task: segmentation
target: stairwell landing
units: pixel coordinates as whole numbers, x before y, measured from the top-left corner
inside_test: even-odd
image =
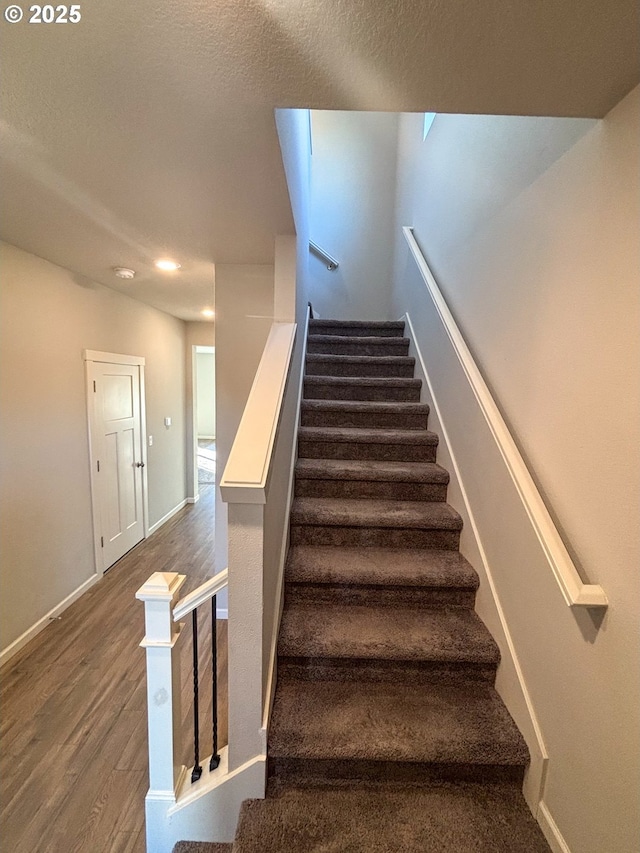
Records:
[[[310,321],[294,497],[290,521],[291,546],[285,571],[285,603],[279,636],[277,685],[269,733],[267,798],[243,803],[234,845],[180,842],[175,853],[338,853],[393,853],[476,853],[480,851],[540,853],[549,849],[520,792],[529,757],[525,742],[493,686],[500,652],[473,608],[479,577],[458,550],[462,519],[446,501],[448,473],[436,463],[438,437],[427,429],[428,407],[420,402],[420,389],[402,322]]]

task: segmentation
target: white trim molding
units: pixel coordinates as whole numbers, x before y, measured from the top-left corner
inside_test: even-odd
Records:
[[[84,361],[93,361],[114,364],[118,364],[144,366],[146,358],[142,357],[84,349],[82,357]]]
[[[522,669],[486,551],[464,482],[450,436],[433,387],[410,315],[406,313],[402,318],[408,327],[408,336],[410,340],[409,355],[415,355],[417,372],[428,388],[429,403],[432,408],[430,416],[436,415],[438,425],[437,432],[445,444],[448,460],[444,463],[451,476],[451,486],[455,481],[464,505],[456,507],[465,518],[465,528],[468,521],[487,582],[489,586],[502,637],[495,631],[494,639],[500,643],[502,665],[508,659],[520,693],[527,717],[526,721],[506,694],[496,684],[499,694],[518,725],[527,731],[526,741],[530,752],[531,762],[525,778],[524,795],[534,815],[543,793],[549,758],[542,732],[534,706]]]
[[[64,610],[65,610],[79,598],[95,584],[102,575],[95,573],[80,585],[70,594],[57,604],[8,646],[0,652],[0,667],[7,662],[44,629],[52,620],[57,619]]]
[[[289,464],[289,478],[285,516],[286,522],[283,531],[280,553],[278,584],[276,600],[279,604],[279,612],[274,622],[267,676],[267,684],[263,714],[262,729],[263,745],[266,752],[268,726],[275,695],[277,668],[277,645],[282,612],[284,573],[284,568],[288,553],[289,535],[289,519],[294,492],[295,472],[295,467],[297,459],[297,437],[299,429],[301,416],[301,404],[304,382],[307,344],[309,323],[312,308],[308,306],[306,312],[301,357],[301,365],[298,386],[296,390],[296,420]]]
[[[571,853],[570,848],[562,835],[545,802],[540,802],[537,817],[538,823],[553,853]]]
[[[573,607],[595,607],[604,608],[608,606],[606,594],[600,585],[583,582],[575,566],[508,428],[452,315],[410,227],[404,226],[403,233],[438,314],[507,468],[533,528],[567,605]]]
[[[220,488],[223,500],[228,503],[261,504],[266,503],[266,484],[269,468],[296,330],[296,323],[276,323],[272,326],[222,478]]]

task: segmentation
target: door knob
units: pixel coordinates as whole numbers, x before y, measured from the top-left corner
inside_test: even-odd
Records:
[[[145,465],[145,463],[143,462],[136,462],[135,465],[139,468],[143,468]]]

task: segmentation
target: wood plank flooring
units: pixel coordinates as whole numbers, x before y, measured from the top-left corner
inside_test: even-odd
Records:
[[[139,645],[144,633],[143,604],[134,599],[135,593],[153,571],[178,571],[188,576],[181,594],[189,592],[213,573],[214,485],[200,487],[200,501],[185,508],[150,537],[124,556],[102,579],[3,667],[0,677],[0,849],[20,853],[145,853],[144,799],[148,786],[145,657]],[[199,615],[201,688],[201,756],[209,756],[211,748],[210,626],[209,613]],[[181,640],[184,764],[192,765],[192,692],[190,619]],[[227,621],[218,621],[220,746],[227,743]]]

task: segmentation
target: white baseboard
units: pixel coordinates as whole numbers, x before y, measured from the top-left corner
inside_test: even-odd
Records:
[[[51,620],[56,618],[99,580],[103,576],[96,573],[84,582],[75,590],[47,613],[7,647],[0,652],[0,667],[7,662],[32,639],[44,629],[49,624]]]
[[[168,521],[177,513],[187,505],[187,503],[191,502],[189,498],[185,498],[178,504],[149,528],[148,535],[150,535],[160,528],[164,524]]]
[[[407,312],[401,319],[405,320],[409,331],[404,333],[410,340],[409,354],[416,356],[416,377],[422,379],[432,406],[432,415],[438,422],[438,431],[441,441],[445,445],[450,464],[444,463],[449,471],[452,481],[457,483],[464,506],[456,507],[463,517],[467,517],[469,525],[490,591],[504,642],[500,644],[503,664],[507,655],[524,705],[529,734],[526,738],[531,758],[524,780],[523,794],[533,815],[537,816],[543,794],[549,758],[536,712],[522,670],[493,575],[460,470],[455,452],[436,397],[433,386],[410,316]],[[496,681],[496,687],[512,716],[518,721],[518,715]],[[524,724],[524,719],[520,718],[519,722]]]
[[[562,835],[545,802],[541,800],[537,814],[537,821],[553,853],[571,853],[570,849]]]
[[[190,496],[186,498],[186,503],[189,504],[196,504],[199,500],[200,498],[199,494],[194,496]]]

